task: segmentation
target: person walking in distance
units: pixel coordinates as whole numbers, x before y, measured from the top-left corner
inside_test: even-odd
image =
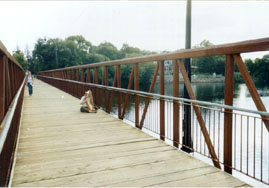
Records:
[[[28,78],[27,83],[29,95],[30,97],[33,93],[33,84],[34,80],[32,76],[30,70],[28,73]]]

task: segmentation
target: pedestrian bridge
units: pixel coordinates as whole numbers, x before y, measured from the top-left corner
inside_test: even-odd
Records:
[[[1,98],[0,129],[0,180],[1,186],[35,187],[108,186],[113,187],[142,186],[149,186],[168,187],[172,186],[213,187],[242,187],[249,186],[249,179],[268,185],[269,174],[268,133],[268,114],[239,53],[269,50],[269,38],[256,40],[185,51],[179,51],[171,53],[99,63],[40,72],[34,84],[34,94],[29,96],[25,87],[26,77],[21,67],[6,50],[3,45],[0,45],[0,83]],[[217,104],[196,100],[182,58],[204,57],[213,55],[226,55],[225,70],[225,104]],[[233,106],[233,82],[234,62],[236,63],[256,105],[257,111]],[[139,90],[139,64],[156,60],[156,67],[148,93]],[[93,92],[96,104],[100,108],[97,113],[80,113],[79,99],[89,88]],[[173,96],[164,96],[164,63],[166,59],[173,59]],[[121,88],[121,65],[131,65],[128,88]],[[189,99],[179,98],[179,71],[181,72],[189,95]],[[109,68],[115,66],[113,81],[109,83]],[[157,78],[159,82],[159,94],[152,94]],[[240,180],[236,177],[230,174],[240,174]]]
[[[12,186],[27,187],[33,186],[36,187],[59,186],[63,187],[76,186],[107,186],[112,187],[125,186],[237,186],[246,186],[246,183],[242,182],[228,174],[170,146],[163,142],[133,127],[101,110],[96,113],[87,114],[79,112],[79,99],[72,96],[41,81],[36,81],[34,88],[34,95],[30,97],[25,93],[23,109],[23,113],[20,131],[14,173],[12,180]]]

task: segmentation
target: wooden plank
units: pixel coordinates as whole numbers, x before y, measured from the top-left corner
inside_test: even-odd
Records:
[[[179,105],[178,101],[173,101],[173,146],[178,147],[179,139]],[[173,63],[173,96],[175,97],[179,97],[179,69],[177,60],[174,60]]]
[[[55,153],[56,152],[46,153],[46,155],[41,153],[37,154],[35,153],[31,153],[27,154],[27,158],[23,157],[23,155],[18,156],[17,159],[18,163],[17,164],[16,170],[19,170],[19,172],[26,171],[31,171],[32,169],[36,169],[40,168],[40,165],[51,164],[58,162],[63,162],[70,159],[87,158],[91,156],[93,160],[100,159],[100,156],[103,156],[102,159],[114,158],[115,157],[127,155],[130,152],[137,153],[135,154],[143,153],[143,150],[151,150],[155,148],[159,148],[158,149],[170,147],[161,145],[159,141],[155,140],[142,140],[144,141],[122,142],[114,142],[108,145],[102,144],[104,145],[93,145],[89,147],[75,150],[69,150],[61,152]]]
[[[157,63],[154,73],[151,83],[149,90],[149,93],[152,93],[153,92],[157,77],[159,69],[159,64]],[[144,122],[148,107],[149,106],[150,98],[146,98],[148,99],[146,100],[144,109],[140,123],[140,129],[144,128],[143,127]]]
[[[0,125],[5,115],[5,109],[6,111],[5,104],[5,87],[6,89],[5,82],[6,84],[5,79],[6,78],[5,71],[6,61],[4,60],[5,56],[0,56],[0,74],[1,72],[0,77]],[[2,128],[1,126],[0,130],[0,132]]]
[[[221,167],[213,146],[206,128],[205,123],[202,117],[201,112],[197,104],[196,103],[192,103],[193,108],[195,112],[202,132],[207,146],[212,159],[212,161],[214,164],[214,166],[221,169]],[[196,98],[192,89],[190,81],[183,62],[180,59],[178,62],[179,67],[183,77],[190,99],[195,100],[196,100]]]
[[[152,163],[156,161],[160,162],[164,161],[168,158],[175,158],[179,159],[181,157],[184,161],[184,155],[179,155],[176,151],[171,148],[156,148],[149,150],[145,150],[142,152],[130,152],[134,155],[129,155],[123,154],[123,156],[120,155],[109,158],[108,159],[98,158],[95,156],[89,156],[85,158],[78,158],[75,160],[70,159],[62,162],[57,161],[57,164],[48,165],[45,170],[40,171],[40,167],[36,170],[32,169],[27,171],[31,173],[25,173],[26,171],[16,171],[15,177],[13,181],[15,183],[29,181],[29,182],[34,181],[39,181],[44,179],[48,179],[64,177],[73,176],[79,174],[83,174],[104,170],[108,167],[111,169],[124,168],[124,167],[142,165],[150,162]],[[84,166],[90,162],[89,161],[92,161],[92,165]],[[127,155],[129,160],[125,160]],[[62,171],[62,169],[63,168],[66,170]],[[185,156],[185,160],[187,159]]]
[[[133,66],[134,70],[134,90],[140,91],[139,90],[139,68],[138,64],[134,64]],[[135,125],[138,129],[139,127],[139,97],[136,93],[135,95]]]
[[[233,55],[234,58],[239,70],[246,85],[253,100],[255,104],[257,109],[260,111],[265,111],[266,113],[266,109],[258,93],[254,83],[253,82],[251,78],[250,74],[249,74],[245,64],[244,63],[240,55]],[[265,125],[267,129],[268,132],[269,130],[269,117],[261,116]]]
[[[160,98],[160,138],[161,140],[165,140],[165,102],[163,98]],[[164,78],[164,62],[162,61],[158,61],[160,71],[159,74],[159,93],[162,95],[166,94],[165,93],[165,88],[164,83],[165,85]]]
[[[225,185],[224,187],[230,185],[230,181],[228,184],[225,181],[226,178],[229,179],[229,175],[224,173],[220,171],[215,171],[217,172],[213,172],[206,174],[204,174],[200,176],[195,177],[191,177],[184,179],[181,180],[168,182],[160,185],[158,186],[167,187],[172,187],[176,186],[180,187],[184,186],[185,187],[210,187],[210,183],[213,182],[213,187],[222,187],[221,185]],[[234,180],[232,180],[236,183],[238,183],[234,186],[238,186],[243,185],[243,182]]]
[[[162,61],[170,59],[176,59],[193,58],[211,56],[221,55],[228,54],[234,54],[250,52],[261,51],[268,51],[269,49],[269,38],[260,38],[262,39],[251,40],[233,43],[231,43],[220,45],[216,45],[208,47],[198,48],[183,50],[179,50],[174,52],[152,55],[144,56],[140,57],[130,58],[120,60],[116,60],[103,62],[77,66],[65,68],[63,69],[66,70],[74,68],[86,68],[100,66],[112,66],[120,64],[122,65],[124,64],[128,64],[141,63],[155,61]],[[45,72],[49,72],[51,71],[47,71]]]
[[[129,93],[126,93],[125,95],[125,99],[123,107],[123,109],[122,113],[121,118],[124,119],[124,117],[126,110],[127,105],[129,97]],[[126,89],[131,89],[133,83],[134,71],[134,67],[132,67],[131,73],[129,77],[128,88]]]
[[[233,145],[232,143],[233,139],[232,135],[234,134],[232,133],[233,127],[233,117],[232,113],[233,111],[229,109],[225,109],[224,118],[224,166],[224,170],[228,173],[232,174],[232,151]],[[234,79],[234,61],[232,56],[230,55],[226,55],[225,72],[225,93],[224,97],[225,105],[228,105],[233,106],[233,99]]]
[[[111,168],[104,170],[97,171],[83,174],[83,173],[78,174],[75,176],[69,176],[64,178],[46,179],[40,181],[28,182],[30,183],[24,182],[20,183],[18,182],[13,184],[13,186],[26,187],[32,186],[39,187],[43,185],[56,187],[57,186],[61,186],[65,185],[72,186],[85,186],[86,184],[91,187],[104,186],[109,186],[110,184],[114,184],[126,181],[131,181],[136,179],[140,179],[144,177],[149,177],[158,176],[162,175],[166,173],[182,170],[186,170],[194,168],[194,166],[197,168],[202,167],[205,165],[196,161],[194,163],[192,160],[188,161],[178,159],[174,160],[169,159],[168,161],[163,161],[147,164],[136,165],[132,165],[120,168]],[[120,161],[115,160],[115,163],[119,163]]]

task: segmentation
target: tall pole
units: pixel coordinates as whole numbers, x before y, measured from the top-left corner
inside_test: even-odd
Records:
[[[190,103],[184,106],[184,111],[183,130],[184,134],[183,139],[183,145],[181,149],[187,152],[191,152],[190,148],[192,148],[191,128],[191,108]],[[187,0],[186,19],[186,28],[185,45],[185,49],[190,49],[191,47],[191,0]],[[192,59],[188,58],[184,60],[184,64],[190,80],[191,82],[191,60]],[[184,98],[190,99],[186,87],[184,83]]]

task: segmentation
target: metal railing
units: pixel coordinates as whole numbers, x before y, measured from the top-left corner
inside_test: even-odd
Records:
[[[14,157],[14,153],[15,151],[19,125],[20,123],[21,111],[23,99],[25,82],[26,80],[25,73],[23,69],[17,62],[7,51],[3,44],[2,44],[0,40],[0,126],[0,187],[8,186],[11,171]]]
[[[126,119],[133,123],[137,128],[143,129],[165,141],[169,141],[176,147],[183,146],[198,155],[207,157],[211,159],[214,166],[218,168],[223,168],[226,172],[230,173],[234,170],[238,171],[264,183],[268,184],[269,180],[268,175],[268,144],[269,116],[259,96],[255,86],[239,53],[269,50],[269,38],[261,39],[210,47],[179,51],[171,53],[154,55],[85,65],[47,71],[38,73],[38,78],[79,98],[83,95],[86,90],[91,89],[95,98],[96,104],[104,109],[108,114],[114,112],[121,119]],[[183,58],[205,57],[203,56],[226,55],[225,70],[225,95],[224,104],[219,104],[196,100],[194,93],[183,62]],[[258,110],[248,110],[233,106],[233,89],[234,61],[237,66]],[[151,84],[148,92],[139,91],[139,64],[152,61],[156,61],[156,67],[153,75]],[[173,96],[164,96],[164,60],[173,60]],[[121,65],[133,64],[129,79],[128,89],[121,88]],[[183,77],[190,99],[185,99],[179,98],[179,70]],[[112,66],[116,66],[113,79],[112,86],[108,86],[108,68]],[[186,117],[183,111],[185,107],[189,108],[192,115],[191,123],[187,125]],[[159,94],[152,94],[155,84],[158,74],[159,76]],[[191,132],[182,132],[184,126],[191,126]],[[183,136],[191,138],[191,142],[187,143]],[[102,81],[98,80],[101,73]],[[94,74],[91,73],[93,68]],[[133,86],[134,90],[130,90]],[[253,133],[253,137],[249,134]]]

